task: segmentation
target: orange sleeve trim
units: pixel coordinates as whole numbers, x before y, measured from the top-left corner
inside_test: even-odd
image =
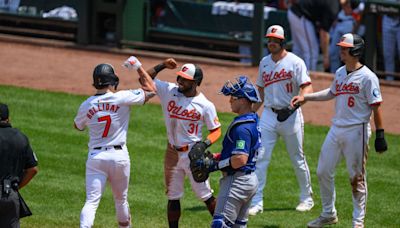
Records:
[[[384,102],[377,102],[375,103],[370,104],[370,106],[378,106]]]
[[[219,126],[218,128],[211,130],[210,129],[210,133],[207,137],[208,141],[209,139],[211,143],[213,143],[217,141],[221,135],[221,129]]]

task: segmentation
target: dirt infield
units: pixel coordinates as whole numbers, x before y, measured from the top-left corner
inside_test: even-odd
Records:
[[[11,85],[51,91],[58,91],[77,94],[90,95],[94,93],[92,85],[92,70],[97,64],[105,62],[113,64],[120,78],[120,89],[135,88],[139,87],[136,72],[129,72],[120,65],[129,56],[125,54],[118,54],[61,48],[0,41],[0,54],[1,70],[0,85]],[[240,74],[248,75],[254,82],[257,76],[257,67],[223,66],[199,63],[205,75],[200,89],[216,106],[218,111],[229,112],[230,108],[227,98],[217,94],[224,82]],[[400,121],[396,118],[400,112],[400,87],[382,86],[382,92],[384,100],[383,109],[384,124],[387,132],[400,134]],[[315,102],[306,104],[303,108],[306,123],[330,126],[330,120],[333,115],[333,101],[328,102]],[[331,77],[323,77],[313,74],[312,76],[314,91],[329,87]],[[162,59],[158,58],[144,57],[139,54],[132,53],[138,56],[146,69],[159,63]],[[163,80],[176,81],[175,70],[166,70],[160,73],[159,78]],[[179,61],[180,65],[191,60]],[[158,103],[157,98],[151,102]]]

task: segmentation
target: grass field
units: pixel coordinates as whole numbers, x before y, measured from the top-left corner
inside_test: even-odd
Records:
[[[80,104],[87,97],[62,93],[54,93],[4,86],[0,86],[0,101],[9,105],[13,127],[19,128],[29,137],[31,144],[39,159],[39,173],[26,188],[22,189],[21,193],[33,212],[33,216],[22,219],[22,227],[79,227],[79,217],[85,198],[84,176],[88,137],[86,132],[76,131],[73,127],[73,119]],[[164,194],[163,175],[163,158],[167,140],[160,105],[135,106],[132,111],[128,137],[128,146],[131,158],[131,176],[129,194],[129,201],[132,215],[133,227],[167,227],[166,216],[166,198]],[[319,151],[329,128],[305,125],[305,149],[311,173],[316,205],[312,211],[305,213],[296,212],[294,208],[297,204],[299,190],[288,156],[281,141],[276,145],[269,171],[267,188],[264,192],[265,202],[265,213],[250,218],[248,227],[270,228],[283,227],[305,227],[308,221],[318,216],[321,210],[319,188],[316,176],[316,170]],[[382,155],[370,151],[367,165],[369,194],[366,221],[366,227],[400,227],[400,216],[399,202],[400,178],[399,135],[386,135],[390,150]],[[186,182],[182,208],[181,227],[209,227],[211,219],[203,203],[199,202],[191,191],[190,186]],[[339,222],[335,227],[351,227],[351,215],[352,211],[351,190],[346,169],[343,161],[338,167],[336,176],[337,198],[336,206],[338,210]],[[110,188],[108,187],[98,209],[94,227],[117,227],[115,211]],[[224,133],[232,118],[233,114],[219,113]],[[217,194],[219,173],[212,173],[211,184]],[[220,141],[210,149],[215,153],[221,149]]]

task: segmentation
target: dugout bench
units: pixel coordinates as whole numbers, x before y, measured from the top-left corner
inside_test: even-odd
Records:
[[[126,40],[121,41],[122,46],[131,47],[138,49],[144,49],[164,51],[172,53],[187,54],[208,57],[219,58],[227,60],[236,60],[251,59],[251,53],[240,53],[238,48],[250,49],[252,42],[253,18],[248,16],[244,16],[230,12],[224,15],[212,14],[213,7],[213,3],[198,3],[187,0],[167,0],[163,16],[154,21],[154,12],[151,12],[149,1],[146,5],[147,18],[146,21],[145,42],[132,41]],[[269,25],[276,24],[280,24],[288,29],[289,25],[286,16],[286,11],[269,11],[268,18],[264,20],[264,32]],[[290,34],[288,30],[287,38],[290,40]]]
[[[15,12],[0,10],[0,33],[25,36],[41,38],[45,38],[75,42],[84,44],[88,42],[87,26],[89,7],[88,1],[70,0],[20,0],[20,8]],[[67,20],[59,18],[46,18],[42,17],[42,13],[47,12],[55,8],[63,6],[64,5],[74,8],[77,11],[79,19],[71,19]]]

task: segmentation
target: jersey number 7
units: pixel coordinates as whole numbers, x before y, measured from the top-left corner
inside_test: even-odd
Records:
[[[111,123],[112,121],[110,115],[106,115],[108,116],[105,116],[98,118],[98,122],[102,122],[106,121],[105,129],[104,130],[102,136],[103,138],[107,137]]]

